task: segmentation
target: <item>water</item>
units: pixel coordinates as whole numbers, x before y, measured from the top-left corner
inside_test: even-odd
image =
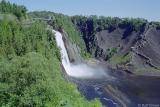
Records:
[[[91,81],[87,82],[88,81],[84,79],[94,79],[103,80],[105,78],[105,80],[107,80],[106,78],[111,79],[113,79],[113,77],[109,76],[102,68],[98,67],[92,67],[86,64],[82,63],[76,64],[76,65],[71,63],[69,60],[69,55],[68,57],[67,51],[64,44],[62,34],[60,32],[53,30],[53,33],[55,33],[55,37],[57,44],[57,45],[61,50],[60,49],[62,64],[67,74],[72,77],[82,79],[83,81],[83,82],[79,80],[77,81],[81,83],[80,84],[78,83],[75,81],[75,83],[77,83],[80,91],[85,95],[88,100],[91,100],[95,98],[99,97],[100,100],[105,104],[110,105],[110,107],[115,107],[116,103],[112,100],[108,98],[105,97],[103,93],[99,91],[96,85],[98,85],[104,82],[100,81],[100,83],[96,83],[95,81]],[[77,80],[76,78],[75,80]]]
[[[62,34],[60,32],[53,30],[53,31],[55,34],[55,36],[58,47],[60,47],[61,51],[61,54],[62,64],[66,72],[69,76],[80,78],[100,78],[108,76],[105,71],[101,68],[98,67],[94,68],[89,66],[89,65],[82,63],[76,64],[76,65],[71,63],[69,60],[69,59],[66,48],[65,47],[63,40]]]
[[[110,107],[122,107],[119,105],[124,105],[127,107],[137,107],[139,103],[140,104],[152,104],[159,105],[160,107],[160,92],[159,94],[160,86],[160,77],[142,76],[126,74],[124,71],[116,70],[116,71],[103,69],[99,66],[95,67],[90,66],[84,63],[74,64],[69,61],[69,59],[65,45],[63,41],[63,38],[60,32],[52,30],[54,34],[55,32],[55,36],[58,47],[60,47],[61,51],[61,56],[62,64],[66,72],[72,80],[74,82],[77,84],[80,91],[88,100],[91,100],[95,98],[99,98],[102,103]],[[105,90],[108,89],[108,83],[113,90],[107,91]]]

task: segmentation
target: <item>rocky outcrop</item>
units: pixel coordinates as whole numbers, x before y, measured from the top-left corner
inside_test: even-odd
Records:
[[[120,66],[124,69],[126,69],[135,73],[142,74],[146,73],[145,74],[152,72],[156,72],[160,71],[160,30],[148,23],[145,27],[144,31],[140,32],[133,30],[132,31],[128,29],[128,27],[123,28],[119,27],[118,27],[111,31],[109,30],[102,30],[96,33],[93,39],[91,39],[95,41],[88,41],[88,43],[92,43],[91,47],[87,47],[93,49],[89,49],[94,57],[100,60],[103,60],[109,63],[113,66],[119,67]],[[126,63],[124,60],[126,56],[129,57],[126,61]]]
[[[63,30],[61,30],[62,36],[63,34],[63,39],[65,44],[65,48],[66,47],[69,59],[71,62],[72,63],[77,63],[82,62],[82,59],[80,53],[80,48],[75,44],[71,42],[72,41],[68,39],[68,34]]]
[[[142,36],[142,39],[136,42],[136,44],[134,46],[133,51],[132,49],[133,55],[132,59],[133,65],[134,65],[141,70],[141,69],[147,71],[159,71],[160,65],[160,30],[157,30],[157,29],[153,27],[149,27],[146,31]]]

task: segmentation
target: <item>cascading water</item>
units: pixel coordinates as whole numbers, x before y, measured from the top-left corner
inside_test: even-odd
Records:
[[[63,38],[61,33],[57,31],[53,30],[52,31],[54,34],[55,32],[55,37],[57,44],[58,48],[59,46],[61,50],[60,49],[62,64],[67,74],[72,77],[89,79],[95,80],[99,79],[104,80],[112,80],[116,78],[113,77],[108,75],[104,70],[104,69],[101,68],[97,66],[96,67],[92,67],[88,65],[83,63],[77,64],[76,65],[71,63],[69,59],[69,58],[66,48],[64,44]],[[96,98],[97,95],[101,98],[100,99],[104,101],[104,99],[107,103],[108,104],[112,104],[113,106],[114,107],[117,105],[114,101],[100,94],[101,95],[99,95],[95,93],[99,93],[99,90],[98,92],[97,87],[92,87],[92,85],[90,86],[86,85],[88,86],[83,85],[86,87],[91,87],[91,88],[96,91],[94,93]],[[87,94],[85,95],[90,96],[92,94],[93,97],[93,91],[90,91],[88,92],[87,88],[85,88],[87,92]],[[83,89],[81,90],[85,90],[82,88],[84,86],[79,86]]]
[[[148,103],[158,104],[160,100],[159,101],[160,96],[159,92],[160,88],[159,84],[160,80],[159,78],[155,78],[147,76],[131,76],[121,72],[120,71],[116,72],[109,73],[109,69],[106,73],[104,69],[99,67],[100,66],[92,67],[86,64],[82,63],[75,65],[70,62],[67,51],[64,44],[61,33],[57,31],[53,30],[53,34],[54,32],[57,44],[61,49],[61,56],[62,64],[66,72],[69,76],[76,77],[75,81],[76,80],[84,80],[82,83],[78,84],[80,91],[81,92],[88,98],[99,98],[103,104],[108,106],[111,107],[125,107],[123,106],[130,107],[135,107],[139,104],[144,104],[150,102]],[[137,90],[140,90],[140,94],[139,92],[137,95]],[[93,85],[94,82],[97,85]],[[85,86],[84,82],[87,84]],[[104,85],[100,84],[104,83]],[[110,90],[110,89],[110,88],[114,90]],[[108,82],[109,83],[109,87],[108,84]],[[143,94],[141,94],[142,91]],[[81,78],[83,79],[78,79]],[[110,87],[109,89],[107,88]],[[100,79],[100,83],[99,82]]]
[[[81,78],[100,78],[106,76],[106,74],[103,69],[99,68],[95,68],[97,69],[91,67],[86,64],[80,63],[82,64],[73,65],[75,64],[70,63],[66,48],[65,47],[64,42],[62,36],[62,34],[60,32],[53,30],[53,33],[55,33],[55,36],[58,47],[62,48],[61,49],[61,56],[62,64],[66,72],[69,76]]]
[[[71,67],[70,63],[66,48],[65,47],[62,37],[61,33],[57,31],[54,31],[53,29],[53,31],[55,34],[56,41],[58,46],[61,48],[60,52],[61,54],[62,64],[66,71],[68,75],[71,75],[70,70],[70,65]]]
[[[78,78],[93,79],[101,79],[106,78],[104,80],[110,79],[114,79],[114,78],[106,74],[106,71],[105,73],[104,69],[97,67],[92,67],[88,65],[83,63],[77,64],[75,65],[70,62],[68,54],[66,49],[64,43],[62,36],[62,34],[60,32],[53,30],[53,33],[55,33],[55,37],[58,47],[62,48],[61,49],[60,51],[61,55],[62,64],[67,74],[70,76]],[[92,94],[93,97],[93,91],[89,91],[89,93],[86,87],[91,87],[94,91],[95,90],[94,94],[96,98],[97,95],[101,97],[99,98],[104,101],[105,99],[108,105],[108,103],[109,103],[113,105],[113,107],[116,106],[116,102],[115,104],[114,101],[101,95],[96,94],[96,93],[100,93],[99,92],[96,87],[92,87],[92,85],[90,86],[87,85],[87,86],[84,85],[84,89],[82,88],[83,86],[79,86],[81,87],[83,91],[86,89],[87,93],[86,95],[89,96]]]

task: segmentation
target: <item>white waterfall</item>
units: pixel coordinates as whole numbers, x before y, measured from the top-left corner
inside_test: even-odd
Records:
[[[97,69],[88,66],[87,64],[82,64],[84,63],[76,65],[75,65],[71,63],[70,63],[66,48],[65,47],[62,37],[62,34],[60,32],[53,30],[53,33],[55,33],[56,43],[57,41],[57,46],[60,47],[61,51],[60,49],[62,64],[66,72],[69,76],[80,78],[101,78],[102,76],[104,77],[106,75],[104,71],[102,70],[104,69],[99,68],[95,68]]]

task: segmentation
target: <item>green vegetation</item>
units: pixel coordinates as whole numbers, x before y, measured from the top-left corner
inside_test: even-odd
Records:
[[[2,14],[6,13],[4,14],[8,13],[12,14],[16,16],[17,16],[18,19],[25,18],[26,16],[27,9],[23,6],[19,6],[15,4],[10,4],[12,3],[7,2],[4,0],[2,0],[0,3],[0,13],[4,13]]]
[[[76,88],[76,86],[70,83],[63,78],[61,73],[60,64],[60,55],[59,50],[56,45],[56,42],[54,36],[51,31],[47,30],[47,25],[41,21],[37,21],[33,22],[26,26],[22,25],[22,21],[16,20],[8,20],[8,18],[0,19],[0,106],[3,107],[99,107],[101,106],[100,102],[96,100],[89,102],[82,96],[80,94]],[[6,11],[2,11],[8,14],[16,15],[15,17],[20,17],[15,14],[11,11]],[[0,6],[1,10],[8,7],[5,6]],[[0,4],[2,5],[4,1]],[[12,4],[9,5],[12,7]]]
[[[83,16],[75,16],[71,17],[73,23],[78,26],[78,27],[82,32],[87,31],[90,33],[88,34],[95,34],[95,33],[100,31],[103,30],[109,30],[110,32],[114,30],[115,28],[119,27],[124,28],[131,27],[132,31],[136,31],[139,32],[143,31],[145,26],[148,21],[144,19],[138,18],[125,18],[121,19],[117,17],[107,17],[99,16],[101,17],[95,16],[91,16],[87,17]]]
[[[116,64],[120,65],[124,65],[128,63],[128,61],[129,63],[131,59],[131,55],[129,53],[125,55],[115,55],[109,59],[109,62],[114,65],[118,65]]]
[[[151,22],[150,24],[154,27],[156,27],[156,29],[160,30],[160,22]]]
[[[140,18],[124,18],[118,22],[119,27],[126,28],[126,27],[130,27],[131,29],[131,31],[142,32],[144,31],[145,27],[148,22],[147,20]]]
[[[67,33],[68,37],[72,43],[74,43],[80,47],[81,51],[81,56],[86,59],[87,58],[91,56],[86,50],[85,44],[81,35],[79,31],[77,31],[76,27],[72,22],[70,17],[66,15],[54,13],[52,12],[41,11],[43,12],[33,12],[29,13],[29,16],[32,18],[36,18],[34,19],[39,18],[48,19],[50,16],[51,21],[49,22],[51,26],[55,29],[60,31],[64,30]]]
[[[121,19],[117,17],[107,17],[99,16],[101,17],[95,16],[91,16],[87,17],[83,16],[75,16],[71,17],[72,21],[77,27],[77,28],[81,33],[83,36],[83,38],[87,48],[87,50],[89,53],[93,53],[95,51],[96,45],[96,40],[95,36],[97,32],[99,32],[103,30],[108,30],[108,32],[112,32],[113,31],[117,28],[125,29],[123,37],[124,38],[126,37],[133,31],[140,33],[142,33],[145,29],[146,24],[148,23],[147,20],[139,18],[127,18]]]
[[[106,60],[110,59],[110,58],[116,54],[118,50],[116,49],[118,48],[110,48],[106,50],[108,53],[106,57]]]
[[[56,20],[52,23],[52,25],[54,29],[58,29],[60,30],[62,29],[67,33],[70,40],[71,41],[80,47],[81,51],[81,56],[86,59],[91,56],[90,55],[85,49],[86,49],[86,48],[82,38],[80,34],[77,30],[75,26],[73,24],[70,17],[60,14],[56,14],[58,15],[54,15],[54,19]]]
[[[156,28],[160,28],[159,26],[160,24],[157,22],[150,22],[150,23],[146,20],[141,18],[125,18],[111,17],[107,17],[101,16],[99,17],[94,15],[86,17],[87,16],[78,16],[78,15],[70,17],[66,15],[54,13],[52,12],[41,11],[43,12],[33,12],[29,13],[29,16],[32,18],[40,18],[49,19],[47,18],[51,17],[50,25],[52,25],[54,29],[61,30],[63,29],[68,35],[71,41],[79,46],[81,50],[81,56],[85,58],[86,59],[91,57],[91,53],[92,55],[95,51],[96,49],[96,40],[95,36],[97,32],[99,32],[103,30],[107,30],[110,32],[114,31],[117,27],[118,28],[124,29],[124,33],[122,39],[124,39],[133,32],[133,31],[141,34],[142,33],[143,33],[147,24],[150,24],[154,26],[156,26]],[[114,55],[107,55],[107,60],[108,58],[109,57]]]
[[[48,19],[51,15],[50,25],[52,25],[54,29],[59,30],[64,30],[68,35],[70,40],[81,48],[81,55],[85,58],[89,58],[92,56],[87,52],[91,52],[91,50],[95,45],[95,34],[102,30],[107,30],[110,32],[114,30],[117,27],[130,29],[130,31],[142,32],[147,21],[143,19],[129,19],[127,18],[123,19],[107,17],[102,17],[92,16],[88,17],[82,16],[78,16],[70,17],[65,15],[48,12],[35,12],[29,13],[29,20],[26,13],[27,9],[23,6],[19,6],[2,0],[0,3],[0,106],[3,107],[68,107],[99,107],[103,105],[97,100],[91,101],[87,101],[78,91],[75,85],[67,81],[62,77],[60,63],[60,53],[55,40],[54,35],[51,31],[46,29],[47,28],[47,24],[41,20],[37,21],[31,18],[43,18]],[[107,50],[108,54],[109,61],[113,64],[124,64],[128,62],[131,58],[130,53],[124,56],[116,55],[117,51],[117,48],[112,48]],[[152,22],[152,25],[159,28],[160,24],[156,22]],[[86,46],[88,51],[86,51]],[[76,30],[79,29],[79,31]]]

